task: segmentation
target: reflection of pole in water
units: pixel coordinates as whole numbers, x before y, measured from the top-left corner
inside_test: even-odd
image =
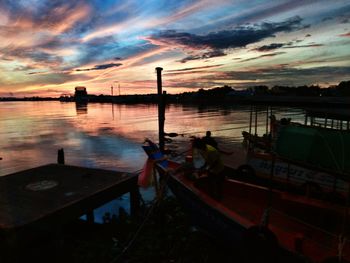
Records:
[[[114,103],[112,101],[111,105],[112,103],[112,118],[114,121]]]

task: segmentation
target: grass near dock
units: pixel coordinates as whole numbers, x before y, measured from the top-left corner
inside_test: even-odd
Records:
[[[177,201],[174,197],[165,197],[157,206],[153,207],[150,205],[145,206],[139,219],[135,220],[130,218],[126,213],[121,212],[118,218],[115,218],[108,223],[96,225],[89,225],[85,222],[78,222],[65,229],[60,240],[56,240],[53,244],[47,243],[35,248],[28,249],[28,256],[37,262],[105,262],[103,263],[128,262],[138,263],[145,262],[170,262],[193,263],[228,262],[226,252],[221,249],[218,244],[207,235],[193,226]],[[150,214],[149,209],[153,209]]]

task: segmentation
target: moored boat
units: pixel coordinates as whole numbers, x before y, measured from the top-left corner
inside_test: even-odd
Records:
[[[349,192],[350,166],[350,151],[348,145],[350,145],[350,132],[349,125],[350,115],[345,111],[324,111],[306,110],[304,123],[297,123],[285,118],[276,121],[273,115],[269,115],[267,126],[271,128],[266,130],[266,134],[260,135],[256,134],[256,129],[250,120],[249,132],[245,131],[242,133],[245,141],[246,161],[237,167],[238,175],[242,178],[249,178],[253,180],[267,181],[271,180],[282,189],[311,195],[327,200],[333,199],[345,203]],[[255,129],[255,133],[251,132]]]
[[[238,180],[229,179],[229,173],[224,182],[222,199],[218,200],[211,197],[208,190],[208,181],[206,176],[198,177],[192,168],[186,169],[190,164],[185,164],[164,160],[157,164],[157,169],[178,199],[193,218],[195,223],[232,249],[239,262],[350,262],[350,244],[347,238],[350,230],[349,225],[349,210],[347,206],[309,197],[278,189],[263,186]],[[152,143],[153,153],[145,149],[150,157],[159,159],[159,155],[153,155],[157,150]]]

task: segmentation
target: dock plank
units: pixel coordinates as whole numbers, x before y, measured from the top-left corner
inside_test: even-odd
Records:
[[[137,184],[137,175],[129,173],[88,168],[67,165],[53,164],[46,165],[0,177],[0,230],[14,230],[21,227],[38,223],[51,223],[62,224],[67,221],[74,219],[93,209],[98,207],[122,194],[133,191]]]

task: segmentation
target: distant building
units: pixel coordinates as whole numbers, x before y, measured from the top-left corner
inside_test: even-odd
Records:
[[[83,103],[87,103],[89,99],[89,97],[87,93],[86,87],[82,86],[79,86],[75,87],[75,93],[74,98],[75,102]]]

